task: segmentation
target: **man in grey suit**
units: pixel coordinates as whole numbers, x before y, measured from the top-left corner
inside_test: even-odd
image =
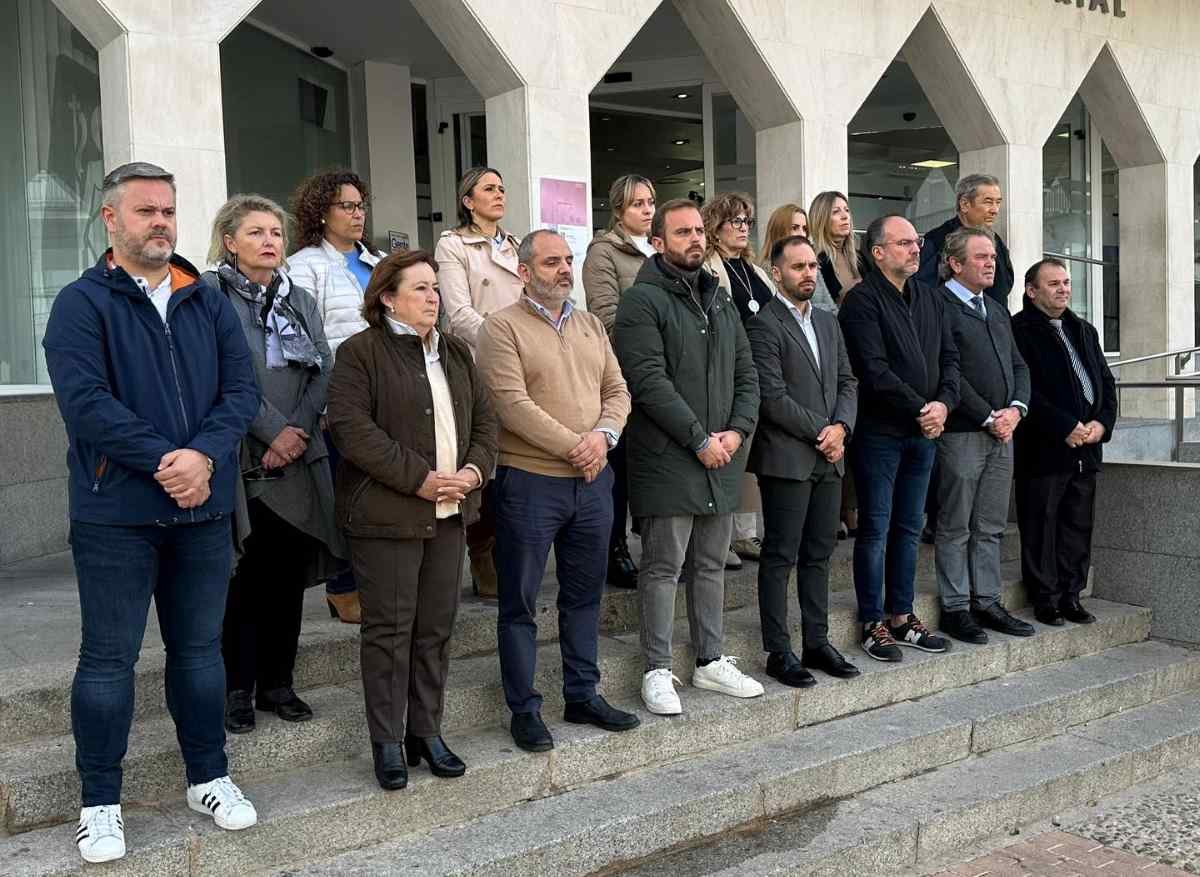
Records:
[[[758,428],[751,446],[748,469],[757,474],[763,503],[764,537],[758,577],[759,603],[767,674],[787,685],[806,688],[817,683],[807,668],[815,668],[844,679],[860,672],[828,642],[828,593],[829,561],[835,547],[839,520],[845,444],[851,436],[856,416],[857,388],[838,321],[833,315],[810,305],[820,270],[816,253],[806,237],[792,235],[777,242],[771,252],[772,272],[778,294],[745,325],[760,381],[761,403]],[[787,592],[791,568],[796,568],[803,637],[802,658],[792,652],[788,621]]]
[[[1000,541],[1006,528],[1013,471],[1013,433],[1027,413],[1030,396],[1029,370],[1016,345],[1007,310],[983,294],[995,282],[996,246],[993,234],[984,228],[961,228],[947,236],[941,258],[942,295],[952,320],[954,337],[960,353],[960,403],[950,415],[936,449],[939,473],[935,559],[942,612],[940,630],[961,641],[987,643],[985,627],[1019,637],[1034,634],[1032,626],[1010,615],[1000,601]]]

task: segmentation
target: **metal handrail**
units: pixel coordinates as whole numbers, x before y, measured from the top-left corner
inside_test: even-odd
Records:
[[[1172,420],[1172,437],[1171,462],[1179,462],[1180,450],[1183,443],[1184,427],[1184,390],[1189,389],[1200,389],[1200,379],[1187,374],[1163,379],[1142,381],[1116,381],[1118,410],[1118,417],[1120,413],[1121,389],[1166,389],[1174,391],[1174,410]],[[1161,355],[1149,359],[1165,356]]]
[[[1141,356],[1115,362],[1109,363],[1110,368],[1115,368],[1125,365],[1133,364],[1174,357],[1186,356],[1190,358],[1190,355],[1200,351],[1200,346],[1194,346],[1188,348],[1172,351]],[[1186,363],[1186,359],[1182,364]]]
[[[1066,261],[1079,262],[1085,264],[1104,267],[1118,267],[1118,263],[1109,261],[1100,260],[1089,257],[1075,255],[1071,255],[1049,251],[1044,251],[1043,255],[1049,257],[1057,258]]]

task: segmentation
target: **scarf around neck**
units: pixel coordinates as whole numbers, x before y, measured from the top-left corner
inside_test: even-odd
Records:
[[[250,304],[256,326],[264,332],[267,368],[280,369],[293,365],[299,367],[321,369],[322,358],[313,341],[303,317],[293,306],[290,300],[290,280],[277,270],[267,286],[252,281],[227,262],[223,261],[216,268],[223,287],[234,292]]]

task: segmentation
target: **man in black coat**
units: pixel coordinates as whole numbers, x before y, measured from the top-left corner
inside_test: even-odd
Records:
[[[845,443],[853,432],[857,403],[857,388],[836,316],[811,305],[819,270],[817,255],[806,237],[792,236],[779,240],[771,250],[771,273],[779,292],[745,325],[758,374],[761,401],[758,428],[750,451],[749,470],[757,474],[763,501],[764,537],[758,580],[759,602],[767,674],[787,685],[805,688],[816,683],[806,668],[815,668],[845,679],[860,674],[828,641],[828,595],[829,561],[837,542]],[[797,574],[797,587],[802,616],[803,647],[801,659],[792,652],[787,615],[787,584],[793,567]]]
[[[1013,434],[1028,411],[1030,388],[1029,371],[1014,342],[1007,308],[986,299],[982,291],[992,283],[997,260],[993,234],[983,229],[962,228],[948,236],[942,255],[941,273],[945,281],[940,290],[953,321],[954,338],[960,354],[960,404],[950,415],[937,447],[939,508],[936,541],[936,571],[942,612],[940,629],[958,639],[981,644],[989,641],[984,627],[1012,635],[1032,636],[1033,626],[1010,615],[1001,602],[1001,539],[1007,526],[1013,467]]]
[[[899,644],[931,652],[946,652],[948,641],[932,634],[912,612],[918,544],[929,477],[935,454],[934,443],[959,400],[959,355],[953,338],[951,317],[939,292],[915,280],[921,244],[913,226],[903,216],[891,215],[876,220],[867,228],[866,243],[876,268],[843,298],[838,314],[861,398],[851,460],[859,501],[859,529],[854,551],[854,576],[864,652],[877,661],[901,661]]]
[[[1085,587],[1090,561],[1096,479],[1102,460],[1101,444],[1110,440],[1116,417],[1116,388],[1095,328],[1070,311],[1071,284],[1067,266],[1058,259],[1046,258],[1034,264],[1025,275],[1025,307],[1012,320],[1014,337],[1029,368],[1033,390],[1027,420],[1016,436],[1016,499],[1021,542],[1022,577],[1040,621],[1047,624],[1090,623],[1096,619],[1081,605],[1079,596]]]
[[[934,287],[940,282],[939,269],[941,255],[947,236],[960,228],[982,228],[993,232],[996,248],[996,266],[992,284],[984,291],[987,296],[1005,308],[1015,280],[1015,272],[1005,243],[993,228],[1003,202],[999,180],[994,176],[982,174],[971,174],[960,179],[956,187],[956,216],[925,234],[917,277],[920,282]]]

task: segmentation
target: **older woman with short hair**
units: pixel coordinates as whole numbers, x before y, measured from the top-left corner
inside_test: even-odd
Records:
[[[261,397],[259,411],[243,443],[241,463],[247,511],[238,534],[243,553],[230,583],[222,639],[227,681],[226,728],[233,733],[246,733],[255,727],[255,709],[274,712],[284,721],[307,721],[313,711],[294,692],[293,673],[299,638],[305,589],[321,582],[336,571],[346,548],[333,519],[333,486],[318,422],[323,411],[332,360],[317,302],[309,292],[291,281],[281,268],[286,247],[285,216],[279,205],[259,195],[236,195],[220,207],[214,222],[209,260],[216,267],[201,278],[227,295],[239,316],[254,360]]]
[[[362,313],[369,327],[341,345],[330,387],[327,419],[342,456],[337,482],[337,520],[347,533],[362,609],[361,669],[376,777],[385,790],[407,785],[407,768],[426,760],[435,776],[460,777],[467,768],[440,737],[449,655],[449,640],[459,600],[466,526],[479,517],[480,489],[492,473],[497,450],[497,422],[465,341],[436,331],[440,305],[436,262],[428,253],[418,250],[394,253],[379,262],[368,285]]]

